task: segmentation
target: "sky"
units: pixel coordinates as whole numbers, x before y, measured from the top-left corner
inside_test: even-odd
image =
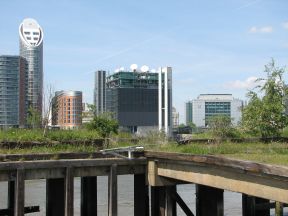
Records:
[[[143,0],[139,1],[131,0],[48,0],[10,0],[1,2],[0,25],[0,55],[19,55],[19,39],[18,28],[24,18],[35,18],[44,30],[44,86],[52,86],[56,90],[79,90],[83,92],[84,102],[93,104],[94,72],[98,70],[106,70],[112,73],[119,67],[129,68],[134,62],[139,66],[148,65],[150,69],[168,66],[173,67],[173,103],[180,115],[180,122],[185,122],[185,101],[197,98],[198,94],[213,93],[231,93],[236,98],[246,100],[247,90],[253,88],[255,78],[265,77],[264,67],[273,58],[279,67],[285,67],[288,63],[288,0],[282,0],[150,0]]]

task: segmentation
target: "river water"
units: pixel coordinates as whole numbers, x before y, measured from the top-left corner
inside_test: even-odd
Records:
[[[134,184],[132,175],[125,175],[121,176],[118,176],[118,216],[133,216],[133,194]],[[25,206],[40,205],[40,213],[27,214],[30,216],[45,216],[45,208],[46,180],[34,180],[32,181],[25,181]],[[241,194],[230,192],[224,191],[224,216],[242,216],[241,205]],[[107,203],[107,195],[108,188],[107,184],[108,180],[108,177],[98,177],[98,215],[103,216],[107,216],[107,211],[108,207]],[[195,213],[195,186],[191,184],[181,185],[177,186],[177,191],[184,201],[189,206],[193,213]],[[75,178],[74,185],[74,216],[80,215],[80,178]],[[6,208],[7,204],[7,182],[0,182],[0,209]],[[185,216],[180,207],[177,207],[177,216]],[[271,215],[274,215],[274,212],[271,209]],[[285,214],[287,216],[288,216],[287,212]]]

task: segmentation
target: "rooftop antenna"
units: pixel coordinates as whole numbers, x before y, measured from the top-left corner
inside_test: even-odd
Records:
[[[133,72],[137,72],[136,71],[138,67],[138,65],[136,64],[131,64],[130,68]]]
[[[149,67],[147,65],[143,65],[141,68],[141,72],[148,72],[149,71]]]

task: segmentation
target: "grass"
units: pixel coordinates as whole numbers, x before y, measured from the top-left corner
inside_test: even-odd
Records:
[[[180,145],[180,146],[175,143],[170,143],[162,145],[157,146],[147,145],[146,150],[157,151],[174,152],[195,154],[202,155],[216,155],[231,158],[245,160],[251,160],[251,161],[267,163],[271,164],[284,165],[288,166],[288,143],[275,143],[277,142],[269,143],[237,143],[226,142],[219,144],[208,144],[198,143],[186,145]]]
[[[157,151],[174,152],[195,154],[204,155],[215,155],[244,160],[248,160],[265,163],[283,165],[288,166],[288,143],[282,143],[278,142],[268,143],[255,142],[251,143],[239,143],[223,142],[219,144],[210,144],[196,143],[184,145],[179,145],[174,142],[167,143],[163,138],[159,138],[159,134],[150,134],[148,137],[141,139],[137,145],[141,145],[145,147],[145,150]],[[47,136],[44,138],[41,130],[12,129],[7,131],[0,131],[0,141],[56,141],[60,141],[62,142],[74,140],[83,141],[100,138],[98,134],[93,131],[81,130],[75,130],[71,131],[67,130],[53,131],[48,131]],[[90,153],[98,150],[95,146],[80,145],[62,144],[57,144],[49,146],[38,146],[31,148],[0,149],[0,154],[20,154],[43,153],[77,152],[86,152]],[[131,138],[131,134],[121,133],[116,137],[125,139],[118,141],[111,141],[109,147],[110,148],[136,145],[128,140]],[[195,137],[199,138],[211,138],[211,134],[207,133]],[[288,128],[283,131],[283,135],[288,136]]]

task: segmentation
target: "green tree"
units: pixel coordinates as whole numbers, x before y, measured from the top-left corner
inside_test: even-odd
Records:
[[[36,109],[31,106],[30,106],[28,110],[27,123],[29,128],[40,128],[42,123],[42,117],[40,112]]]
[[[109,113],[103,113],[103,114],[96,116],[94,116],[93,120],[86,125],[87,129],[91,130],[95,130],[104,138],[105,138],[109,137],[111,133],[113,133],[117,134],[119,126],[117,121],[114,119],[113,119],[111,114]]]
[[[215,138],[231,138],[236,136],[236,130],[237,129],[233,128],[232,121],[231,117],[227,115],[215,115],[208,120],[209,124],[209,130]]]
[[[248,105],[243,109],[242,122],[243,127],[246,131],[251,132],[255,134],[259,134],[263,137],[279,136],[282,130],[286,125],[288,119],[284,112],[285,112],[285,95],[287,95],[287,88],[283,79],[283,75],[286,69],[276,67],[273,58],[271,62],[265,67],[266,78],[261,78],[256,80],[257,86],[254,91],[249,91],[247,95],[249,99]]]

